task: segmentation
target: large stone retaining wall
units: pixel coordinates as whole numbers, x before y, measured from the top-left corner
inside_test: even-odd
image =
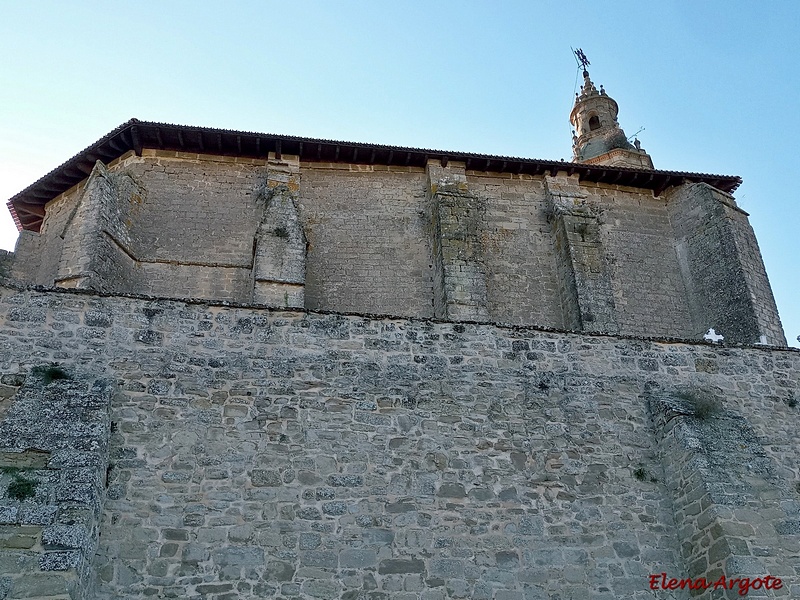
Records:
[[[28,437],[0,438],[6,467],[25,453],[52,453],[17,472],[38,481],[36,495],[22,500],[8,496],[9,470],[0,485],[0,565],[0,598],[306,598],[432,600],[475,597],[495,600],[651,598],[689,598],[689,590],[650,590],[649,575],[665,572],[671,577],[779,576],[785,585],[769,597],[800,597],[800,462],[797,442],[799,353],[790,350],[581,335],[491,325],[273,310],[156,299],[0,288],[1,432],[18,431],[22,418],[31,423]],[[77,436],[95,457],[87,465],[51,461],[92,410],[98,426]],[[78,499],[59,495],[73,468],[91,483]],[[48,382],[35,374],[54,363],[70,377]],[[80,520],[69,521],[68,503],[81,503]],[[708,590],[707,597],[739,597],[736,590]],[[66,430],[57,441],[38,418]],[[83,576],[83,559],[94,554],[90,580]],[[47,562],[50,553],[72,558],[62,563]]]

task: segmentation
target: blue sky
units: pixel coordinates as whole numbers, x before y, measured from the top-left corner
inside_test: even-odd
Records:
[[[800,251],[800,215],[795,184],[799,174],[796,139],[800,128],[800,73],[795,42],[800,25],[800,3],[790,0],[761,3],[740,1],[672,2],[403,1],[249,2],[171,1],[39,2],[0,0],[0,193],[5,200],[129,118],[343,140],[549,159],[571,158],[569,115],[578,73],[569,46],[582,47],[590,59],[592,79],[620,103],[620,123],[629,135],[643,127],[639,137],[658,169],[741,175],[745,181],[736,195],[741,207],[750,212],[790,345],[800,334],[800,304],[796,259]],[[0,247],[12,249],[16,232],[5,209],[0,217]]]

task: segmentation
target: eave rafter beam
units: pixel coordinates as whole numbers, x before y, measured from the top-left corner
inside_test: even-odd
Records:
[[[62,193],[62,187],[54,183],[48,183],[43,185],[41,189],[44,193],[43,196],[52,198]]]
[[[31,215],[39,217],[44,217],[45,213],[44,205],[38,205],[25,202],[20,202],[18,201],[14,203],[14,207],[18,215]]]
[[[125,146],[118,143],[117,138],[109,138],[108,143],[109,147],[116,153],[123,153],[125,149]],[[119,138],[124,142],[120,134]]]
[[[87,176],[91,174],[95,162],[86,163],[80,160],[75,166],[82,174]]]
[[[667,175],[653,190],[653,196],[657,198],[663,193],[666,189],[675,185],[679,185],[682,181],[680,177],[674,177]]]
[[[131,127],[131,131],[132,145],[136,156],[142,156],[142,147],[138,129],[135,125]]]

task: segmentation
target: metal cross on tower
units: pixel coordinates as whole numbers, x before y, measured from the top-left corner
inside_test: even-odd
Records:
[[[583,70],[584,76],[588,75],[586,67],[590,64],[590,62],[580,47],[576,50],[572,50],[576,58]]]

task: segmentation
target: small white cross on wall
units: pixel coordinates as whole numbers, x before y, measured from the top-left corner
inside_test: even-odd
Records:
[[[715,332],[714,328],[710,328],[703,337],[704,339],[713,342],[711,343],[716,343],[724,340],[724,336]]]

